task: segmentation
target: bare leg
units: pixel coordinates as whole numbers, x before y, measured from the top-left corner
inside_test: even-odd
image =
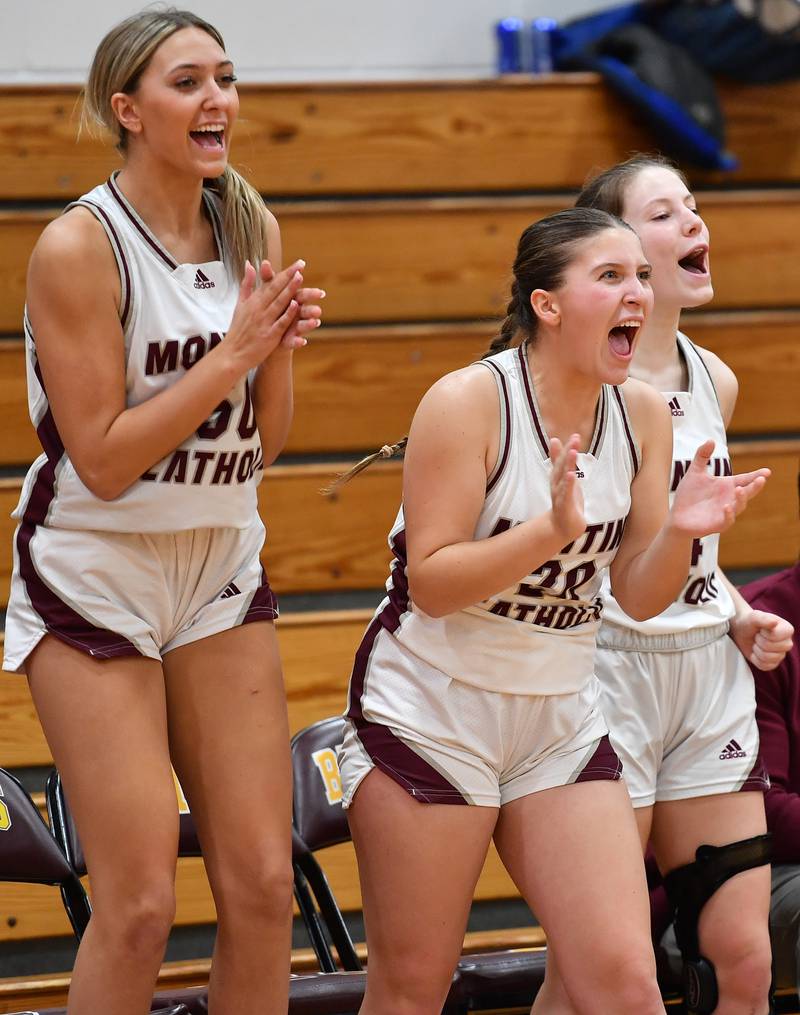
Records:
[[[699,923],[701,952],[714,964],[719,990],[719,1001],[715,1015],[766,1015],[771,974],[771,953],[768,925],[770,898],[770,867],[766,865],[740,874],[729,880],[714,894],[702,910]],[[656,803],[652,839],[659,865],[664,873],[694,860],[697,847],[702,844],[722,845],[764,833],[766,829],[763,794],[751,791]]]
[[[136,656],[100,662],[48,636],[36,647],[27,664],[32,695],[61,776],[81,839],[91,880],[93,915],[78,951],[68,1001],[69,1015],[142,1015],[148,1010],[174,913],[174,879],[177,844],[177,809],[168,751],[163,676],[159,662]]]
[[[526,796],[503,806],[494,837],[499,853],[521,893],[538,915],[548,935],[548,953],[555,958],[571,1008],[559,1007],[559,996],[545,991],[535,1011],[554,1015],[573,1011],[582,1015],[618,1015],[622,1012],[635,1012],[639,1015],[663,1015],[663,1007],[655,976],[655,964],[650,940],[648,897],[636,824],[624,784],[597,780],[551,789]],[[613,933],[609,933],[609,913],[614,913]]]
[[[424,804],[414,800],[388,776],[375,769],[362,781],[348,813],[359,865],[369,958],[367,990],[360,1015],[439,1015],[460,953],[474,888],[480,873],[497,816],[497,809],[477,806]]]
[[[291,944],[292,894],[291,839],[291,771],[286,703],[274,626],[265,621],[239,627],[170,651],[164,659],[167,693],[170,743],[175,766],[195,821],[218,914],[218,927],[209,986],[209,1007],[213,1015],[234,1015],[257,1010],[276,1015],[287,1011]]]

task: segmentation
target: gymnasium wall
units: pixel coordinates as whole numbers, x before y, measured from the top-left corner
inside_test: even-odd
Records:
[[[241,79],[255,81],[352,80],[477,77],[493,73],[495,58],[492,26],[497,19],[511,15],[527,18],[546,15],[564,19],[614,5],[613,0],[405,0],[399,4],[381,0],[298,0],[286,4],[260,0],[230,0],[224,6],[214,0],[173,0],[177,6],[186,6],[215,24],[222,32]],[[97,42],[109,27],[145,5],[131,0],[31,0],[23,4],[2,0],[0,7],[0,83],[82,82]]]

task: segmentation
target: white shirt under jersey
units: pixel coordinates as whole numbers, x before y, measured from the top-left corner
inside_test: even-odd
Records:
[[[594,430],[588,452],[578,454],[577,469],[583,495],[587,526],[584,533],[531,574],[487,600],[440,618],[430,617],[408,598],[404,522],[402,506],[388,541],[395,557],[387,587],[388,596],[376,612],[382,623],[410,652],[453,678],[484,689],[508,693],[546,695],[580,691],[594,676],[595,636],[601,613],[601,574],[615,556],[630,506],[630,487],[639,465],[639,454],[620,389],[604,385],[599,399]],[[544,429],[524,346],[502,352],[482,362],[497,379],[501,424],[498,460],[488,480],[485,501],[473,533],[476,540],[487,538],[548,511],[551,507],[549,441]]]
[[[26,314],[25,327],[30,417],[46,452],[35,461],[27,476],[15,517],[36,512],[37,523],[51,527],[132,532],[163,532],[205,527],[248,528],[257,514],[257,486],[264,470],[261,447],[250,391],[252,377],[242,378],[212,415],[196,432],[111,502],[100,500],[82,483],[64,449],[51,413],[37,358],[35,338]],[[117,260],[121,285],[120,316],[124,338],[126,373],[126,406],[134,407],[176,383],[199,359],[222,341],[235,309],[239,286],[223,259],[224,251],[216,196],[204,191],[205,207],[213,225],[219,259],[201,264],[177,264],[127,201],[112,178],[74,203],[91,211],[103,225]]]
[[[657,636],[716,626],[730,620],[735,611],[730,592],[717,576],[719,533],[694,540],[691,567],[685,585],[676,601],[659,615],[645,621],[635,621],[624,612],[613,597],[607,576],[603,588],[605,603],[603,622],[613,643],[613,624],[648,635]],[[673,426],[673,462],[670,487],[670,503],[699,446],[708,439],[714,439],[715,447],[708,469],[716,476],[731,475],[732,471],[724,423],[714,383],[700,352],[686,336],[679,332],[677,337],[679,350],[688,372],[688,391],[662,392],[671,410]],[[601,642],[608,640],[602,634]]]

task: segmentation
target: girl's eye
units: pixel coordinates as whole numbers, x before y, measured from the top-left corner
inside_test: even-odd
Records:
[[[669,212],[662,212],[654,216],[654,220],[658,221],[665,220],[669,217]]]
[[[176,87],[180,88],[191,87],[194,83],[194,79],[190,77],[180,79],[175,82]]]
[[[222,76],[220,80],[223,84],[228,85],[235,83],[238,79],[236,75],[232,74],[228,74]]]
[[[614,269],[610,269],[602,272],[601,278],[606,279],[615,279],[618,277],[618,273]]]
[[[638,276],[641,281],[649,281],[652,275],[652,271],[649,269],[645,269],[639,272],[638,271]]]

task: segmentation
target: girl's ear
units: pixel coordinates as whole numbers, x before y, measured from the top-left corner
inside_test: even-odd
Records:
[[[130,133],[135,134],[142,133],[142,123],[133,97],[123,92],[118,92],[113,94],[110,100],[112,110],[121,126]]]
[[[537,289],[532,292],[530,300],[532,309],[537,319],[549,325],[556,325],[560,323],[560,310],[553,294],[545,290]]]

